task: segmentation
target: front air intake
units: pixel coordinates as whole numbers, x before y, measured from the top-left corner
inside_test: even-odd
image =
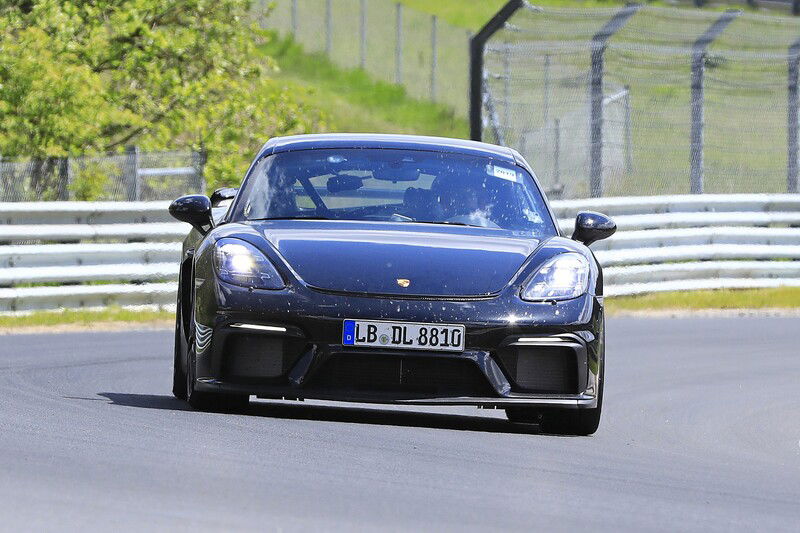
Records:
[[[333,354],[314,374],[307,386],[312,388],[360,393],[390,394],[399,397],[421,397],[492,396],[496,394],[484,375],[473,361],[467,359],[438,357],[420,357],[403,354],[392,355],[372,354]]]
[[[500,351],[499,357],[506,372],[512,383],[512,390],[519,392],[532,392],[558,394],[576,394],[578,390],[578,376],[576,352],[568,346],[511,346]]]
[[[227,378],[242,378],[261,379],[280,378],[286,375],[300,357],[305,341],[261,334],[237,334],[229,335],[226,340],[224,350],[224,373]]]

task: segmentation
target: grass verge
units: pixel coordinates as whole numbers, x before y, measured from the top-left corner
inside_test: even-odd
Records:
[[[667,292],[633,296],[625,296],[606,299],[606,307],[609,312],[630,311],[657,311],[680,310],[723,309],[793,309],[800,308],[800,287],[784,287],[782,288],[756,289],[732,289],[678,292]]]
[[[717,309],[800,309],[800,288],[788,287],[769,289],[698,291],[688,292],[670,292],[611,298],[606,298],[606,308],[610,314],[622,312],[683,311]],[[171,327],[175,312],[163,310],[134,309],[110,307],[99,310],[81,310],[41,311],[23,315],[0,315],[0,331],[11,332],[18,330],[23,332],[37,328],[46,332],[48,327],[69,326],[75,329],[101,329],[107,325],[146,324],[161,327]]]
[[[168,326],[174,319],[174,312],[163,310],[136,309],[116,307],[109,307],[104,309],[94,310],[87,309],[46,311],[36,311],[29,314],[19,315],[0,315],[0,329],[9,330],[20,328],[30,328],[63,325],[90,326],[107,323],[163,323]]]

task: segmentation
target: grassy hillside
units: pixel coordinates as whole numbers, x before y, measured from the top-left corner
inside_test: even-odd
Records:
[[[457,116],[449,107],[410,97],[403,88],[388,83],[377,81],[359,69],[344,69],[334,64],[322,53],[309,53],[291,39],[274,37],[271,43],[262,47],[263,51],[275,58],[280,68],[277,78],[296,88],[304,101],[320,109],[328,117],[324,125],[329,131],[350,132],[372,132],[411,133],[458,137],[468,137],[468,124],[465,116]],[[408,8],[437,15],[450,24],[474,30],[480,27],[505,4],[505,0],[462,1],[458,0],[400,0]],[[574,5],[596,6],[624,2],[597,0],[580,1],[558,0],[544,0],[536,3],[543,5]]]
[[[261,49],[275,59],[281,68],[276,77],[300,89],[301,98],[321,110],[327,115],[327,127],[330,131],[347,132],[371,132],[408,133],[460,137],[468,136],[468,126],[465,118],[455,116],[452,110],[444,106],[410,98],[402,87],[374,80],[359,69],[348,70],[337,67],[322,53],[305,54],[302,47],[289,38],[285,39],[274,37],[272,41]]]

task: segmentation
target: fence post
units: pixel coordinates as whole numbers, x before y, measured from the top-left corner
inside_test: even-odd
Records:
[[[510,61],[509,57],[511,45],[508,43],[504,43],[502,60],[503,66],[503,122],[505,127],[509,128],[510,113],[509,109],[510,97]]]
[[[484,77],[484,54],[486,42],[498,31],[515,12],[523,6],[523,0],[509,0],[481,29],[473,36],[469,40],[470,67],[469,71],[470,79],[469,105],[470,127],[470,139],[480,141],[482,138],[483,117],[482,119],[483,105]]]
[[[195,171],[194,175],[196,192],[200,194],[206,194],[206,182],[204,176],[204,167],[207,160],[207,154],[204,148],[202,147],[197,151],[192,151],[192,166]]]
[[[403,40],[402,23],[402,19],[403,7],[401,3],[396,3],[396,30],[395,35],[396,39],[395,44],[395,83],[401,85],[403,80],[402,73]]]
[[[543,122],[546,127],[550,119],[549,118],[550,83],[550,54],[546,52],[544,60],[543,87],[544,91],[543,98]]]
[[[800,38],[789,47],[788,58],[788,89],[787,136],[788,151],[787,170],[787,192],[800,192],[800,187],[798,184],[798,153],[800,150],[798,132],[798,73],[800,65]]]
[[[690,193],[695,194],[701,194],[704,190],[704,130],[704,68],[707,48],[720,33],[737,17],[742,13],[738,10],[727,10],[693,43],[691,70],[691,126],[690,149]]]
[[[64,201],[69,200],[69,158],[67,157],[63,157],[58,160],[58,199]]]
[[[437,87],[436,81],[437,82],[438,54],[437,41],[437,16],[432,14],[431,21],[431,62],[430,85],[430,100],[435,103],[436,99]]]
[[[135,146],[128,146],[125,151],[126,155],[126,160],[123,172],[123,178],[126,185],[127,193],[127,197],[129,201],[138,201],[141,197],[139,173],[139,149]]]
[[[800,15],[800,0],[792,0],[792,6],[791,11],[792,15],[796,16]]]
[[[294,39],[297,40],[298,24],[297,4],[298,0],[292,0],[291,5],[291,28],[292,34]]]
[[[691,70],[691,126],[690,149],[690,193],[699,194],[703,192],[704,167],[703,152],[704,92],[703,93],[704,54],[693,54]]]
[[[593,36],[591,44],[590,97],[590,184],[589,188],[591,197],[601,197],[603,193],[602,158],[603,108],[603,90],[604,56],[608,40],[636,13],[641,6],[640,4],[630,4],[621,9]]]
[[[488,79],[484,76],[483,99],[482,105],[485,105],[488,114],[489,122],[494,132],[495,138],[494,143],[502,146],[506,146],[505,133],[496,109],[493,96],[488,83]]]
[[[367,8],[366,0],[360,0],[360,25],[359,29],[360,33],[360,67],[362,70],[366,70],[366,51],[367,43],[366,12]]]
[[[560,121],[557,117],[554,121],[554,129],[555,127],[554,136],[554,169],[553,173],[555,186],[560,184]]]
[[[630,86],[625,84],[624,88],[625,92],[624,101],[624,119],[625,163],[627,173],[631,173],[633,169],[632,136],[631,113],[631,107]]]

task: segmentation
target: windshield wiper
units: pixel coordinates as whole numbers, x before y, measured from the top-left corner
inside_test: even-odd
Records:
[[[284,216],[280,217],[268,217],[264,218],[250,219],[252,221],[261,221],[284,220],[334,220],[330,218],[322,216]]]
[[[426,224],[447,225],[467,226],[470,227],[483,227],[473,224],[468,224],[463,222],[451,221],[435,221],[413,220],[414,223]]]

